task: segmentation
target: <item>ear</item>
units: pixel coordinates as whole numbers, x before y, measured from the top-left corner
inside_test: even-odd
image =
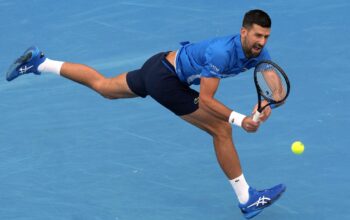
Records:
[[[247,34],[247,29],[244,27],[242,27],[240,31],[241,36],[245,37]]]

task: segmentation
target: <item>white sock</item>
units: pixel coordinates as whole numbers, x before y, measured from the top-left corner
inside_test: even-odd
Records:
[[[60,61],[51,60],[47,58],[46,57],[45,61],[38,66],[38,71],[42,73],[54,73],[60,75],[60,71],[62,66],[64,62]]]
[[[246,181],[244,176],[243,173],[241,175],[232,180],[230,180],[230,182],[237,196],[239,201],[241,204],[245,204],[249,199],[249,186]]]

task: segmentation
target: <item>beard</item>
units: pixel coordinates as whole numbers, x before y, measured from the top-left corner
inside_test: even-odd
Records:
[[[249,46],[249,43],[245,41],[243,43],[243,49],[246,56],[248,58],[258,57],[260,54],[263,48],[263,46],[257,43],[253,44]]]

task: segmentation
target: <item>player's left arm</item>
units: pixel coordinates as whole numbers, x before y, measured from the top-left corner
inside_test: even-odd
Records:
[[[271,110],[270,106],[267,106],[260,115],[259,120],[263,122],[267,120],[270,116],[271,114]],[[271,57],[267,49],[265,47],[262,52],[262,60],[271,60]],[[253,114],[257,111],[258,107],[258,105],[257,103],[253,109],[252,114]],[[267,104],[267,101],[263,99],[261,107]],[[266,76],[268,77],[268,73]],[[265,78],[265,75],[264,76]]]
[[[263,76],[266,82],[268,87],[269,87],[271,92],[272,92],[272,96],[274,100],[281,100],[286,95],[286,91],[285,91],[280,78],[276,72],[272,69],[268,69],[264,71],[263,72]],[[283,104],[282,102],[280,105]]]
[[[286,92],[283,87],[282,84],[281,80],[276,72],[272,69],[267,69],[262,72],[264,79],[272,94],[273,99],[276,100],[281,100],[284,96],[285,98],[285,92]],[[262,121],[266,121],[269,117],[271,114],[271,110],[270,106],[269,106],[265,108],[260,116],[260,120]],[[262,102],[262,106],[266,105],[268,101],[264,100]],[[258,107],[258,105],[256,105],[252,113],[254,114]],[[284,103],[279,104],[280,105]]]
[[[259,117],[259,121],[263,122],[267,120],[270,116],[272,111],[271,110],[270,106],[267,106],[261,113]],[[252,114],[253,115],[254,115],[258,108],[258,104],[257,103],[253,109]],[[265,100],[263,100],[261,106],[263,106],[267,104],[268,102]]]

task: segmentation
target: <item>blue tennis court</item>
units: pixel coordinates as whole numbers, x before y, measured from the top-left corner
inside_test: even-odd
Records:
[[[254,219],[285,219],[289,220],[312,219],[350,219],[349,185],[350,145],[347,128],[349,122],[350,67],[349,63],[350,49],[350,1],[344,0],[277,1],[171,0],[165,1],[127,0],[123,1],[103,0],[99,1],[83,0],[60,1],[40,0],[21,1],[17,0],[0,0],[1,33],[0,38],[1,51],[0,68],[2,73],[0,83],[0,219],[7,220],[180,220],[188,219],[215,220],[244,219],[237,206],[237,200],[229,183],[218,165],[210,136],[180,119],[150,98],[140,98],[110,101],[84,87],[52,74],[23,76],[10,83],[5,80],[5,72],[14,59],[31,45],[37,45],[52,59],[88,64],[108,77],[139,68],[148,57],[160,51],[177,50],[180,41],[198,41],[217,36],[223,36],[239,32],[243,15],[247,10],[259,8],[268,12],[272,19],[272,32],[267,46],[273,59],[285,69],[291,81],[292,91],[285,106],[275,110],[268,121],[262,125],[257,133],[249,134],[234,126],[233,134],[235,142],[248,183],[261,190],[281,182],[287,184],[287,190],[281,199]],[[256,96],[252,71],[223,80],[216,97],[230,107],[248,115],[256,102]],[[290,144],[297,139],[305,143],[305,153],[299,156],[292,154]]]

